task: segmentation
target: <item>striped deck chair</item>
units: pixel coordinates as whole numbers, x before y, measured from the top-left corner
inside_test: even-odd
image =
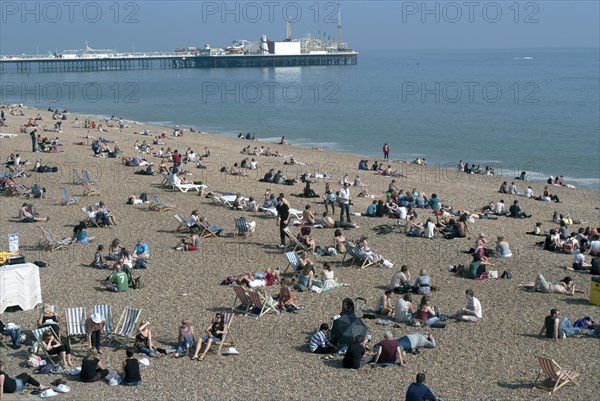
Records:
[[[63,199],[63,205],[68,206],[72,204],[75,204],[79,198],[78,196],[72,195],[74,196],[69,196],[67,191],[66,188],[62,187],[61,186],[60,191],[61,195]]]
[[[55,240],[50,231],[42,227],[38,227],[41,231],[45,238],[45,240],[43,243],[45,249],[51,252],[56,250],[61,249],[73,243],[71,238],[66,238],[59,240]]]
[[[100,226],[96,220],[95,215],[93,215],[91,211],[86,207],[82,207],[81,209],[84,214],[85,214],[86,218],[84,221],[86,224],[86,226],[90,226],[94,225],[99,228],[100,228]]]
[[[92,184],[96,184],[97,182],[97,180],[91,177],[88,171],[86,170],[82,170],[82,177],[85,182]]]
[[[218,237],[215,232],[211,231],[208,225],[206,225],[206,222],[200,222],[199,227],[200,225],[200,230],[198,235],[202,238],[205,238],[212,237],[219,238]]]
[[[275,307],[276,303],[271,298],[267,299],[266,296],[256,290],[254,291],[249,291],[248,293],[249,297],[252,302],[254,307],[260,309],[257,319],[269,312],[276,312]]]
[[[105,324],[102,333],[111,333],[112,331],[111,316],[112,318],[111,311],[111,305],[107,304],[92,305],[92,314],[98,313],[105,320]]]
[[[170,210],[174,208],[175,206],[176,205],[162,202],[160,198],[156,195],[152,195],[153,203],[149,204],[149,209],[154,211],[158,211],[160,212]]]
[[[85,325],[86,316],[85,313],[85,309],[82,307],[74,307],[70,308],[65,308],[65,318],[67,329],[67,335],[70,341],[72,337],[77,337],[86,336]]]
[[[538,356],[537,358],[540,365],[540,369],[533,386],[535,388],[542,374],[544,374],[552,379],[555,383],[553,389],[548,393],[551,395],[559,389],[570,382],[574,383],[575,385],[579,385],[575,380],[579,375],[579,373],[570,370],[564,369],[552,359]]]
[[[233,323],[234,313],[223,313],[223,320],[225,328],[225,333],[222,338],[218,345],[217,353],[221,353],[223,346],[231,347],[235,345],[235,343],[231,329],[232,321]]]
[[[286,257],[288,261],[288,263],[283,273],[286,274],[290,266],[292,267],[295,274],[297,273],[299,266],[299,262],[298,257],[296,253],[292,251],[288,252],[283,253]]]
[[[191,232],[195,230],[193,228],[192,230],[192,225],[187,221],[177,214],[173,216],[178,220],[179,224],[178,226],[175,230],[175,232]]]
[[[308,249],[305,245],[300,242],[292,232],[288,226],[284,230],[285,235],[287,236],[290,241],[287,247],[287,248],[292,250],[292,252],[307,251]]]
[[[137,322],[141,314],[141,309],[131,307],[127,306],[124,310],[115,329],[114,334],[121,337],[130,338],[135,333]]]
[[[76,184],[83,184],[85,181],[80,175],[77,169],[73,168],[72,173],[73,171],[73,183]]]
[[[248,294],[248,290],[242,286],[234,285],[233,288],[235,295],[234,301],[233,305],[231,309],[232,312],[236,310],[243,310],[245,315],[247,314],[249,309],[252,307],[253,303]],[[238,305],[238,302],[242,303]]]
[[[360,262],[360,269],[366,268],[371,266],[379,262],[372,257],[366,254],[357,246],[352,249],[352,250],[354,258],[352,261],[353,265],[356,261]]]
[[[37,355],[39,355],[40,350],[42,351],[52,364],[52,365],[56,366],[58,364],[51,358],[56,357],[60,358],[60,354],[50,355],[48,352],[41,344],[43,340],[43,335],[46,331],[50,331],[55,338],[60,341],[59,337],[50,326],[39,328],[33,330],[32,332],[37,342],[37,346],[34,352]]]
[[[82,184],[84,188],[83,196],[96,196],[96,195],[100,196],[102,195],[99,189],[98,189],[91,183],[84,181]]]
[[[235,218],[234,221],[237,231],[236,235],[239,236],[244,236],[246,239],[253,235],[253,233],[249,228],[247,221],[244,216],[239,218]]]

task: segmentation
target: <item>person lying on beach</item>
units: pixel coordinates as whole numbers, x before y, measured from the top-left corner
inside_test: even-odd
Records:
[[[321,222],[324,228],[358,228],[359,226],[353,223],[341,222],[338,220],[336,220],[326,212],[323,212]]]
[[[382,363],[383,364],[395,364],[401,366],[407,366],[403,358],[403,352],[400,346],[393,337],[393,332],[389,331],[385,331],[383,340],[378,343],[374,348],[374,351],[377,347],[376,354],[373,359],[374,364]]]
[[[527,290],[532,290],[537,292],[550,293],[554,293],[568,295],[573,295],[577,292],[583,293],[583,291],[575,289],[575,284],[571,277],[567,276],[559,282],[547,282],[542,274],[538,274],[536,278],[535,282],[521,282],[516,288],[524,288]]]

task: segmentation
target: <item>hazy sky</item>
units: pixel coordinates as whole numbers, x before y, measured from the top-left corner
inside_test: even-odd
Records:
[[[293,18],[293,37],[305,36],[309,32],[314,36],[337,38],[337,2],[327,1],[153,1],[12,1],[0,0],[0,54],[12,54],[57,51],[83,48],[86,39],[92,48],[112,48],[122,52],[137,51],[171,51],[178,47],[210,45],[214,47],[228,46],[234,39],[258,40],[263,33],[271,39],[283,39],[286,34],[286,17]],[[343,40],[356,50],[379,49],[559,48],[599,47],[600,1],[466,1],[342,1]]]

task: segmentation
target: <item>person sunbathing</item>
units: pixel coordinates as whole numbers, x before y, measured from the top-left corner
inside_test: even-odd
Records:
[[[314,225],[318,223],[315,217],[314,211],[312,210],[310,205],[306,205],[303,214],[303,220],[304,224],[310,225]]]
[[[583,291],[575,289],[575,284],[571,277],[569,276],[564,277],[560,282],[549,282],[544,278],[542,274],[538,274],[536,278],[535,282],[522,282],[516,287],[545,293],[554,293],[568,295],[573,295],[577,292],[583,293]]]
[[[50,310],[50,305],[45,304],[41,314],[37,321],[37,327],[40,328],[44,327],[45,328],[50,327],[58,336],[60,333],[60,321],[59,316],[54,312]]]
[[[31,212],[31,207],[28,203],[23,203],[21,208],[19,212],[19,220],[24,223],[37,222],[45,222],[49,220],[49,217],[37,217],[32,213]]]
[[[63,365],[70,367],[74,366],[71,355],[71,349],[68,341],[63,344],[55,337],[51,330],[47,330],[43,332],[43,337],[41,343],[42,348],[50,355],[55,355],[60,354]]]
[[[353,223],[341,222],[328,215],[328,212],[323,212],[321,223],[322,224],[324,228],[357,228],[360,227]]]
[[[339,229],[336,229],[334,233],[334,247],[338,253],[342,254],[346,254],[346,249],[344,244],[346,243],[346,240]]]
[[[302,269],[299,274],[297,284],[298,287],[303,289],[305,291],[311,288],[313,284],[314,273],[311,265],[306,264]]]
[[[195,352],[191,360],[197,360],[202,361],[213,343],[220,342],[227,331],[227,329],[224,323],[224,317],[221,312],[216,313],[212,323],[207,327],[206,331],[206,335],[201,338],[201,341],[198,341]],[[198,355],[203,345],[205,345],[205,349],[200,356]]]

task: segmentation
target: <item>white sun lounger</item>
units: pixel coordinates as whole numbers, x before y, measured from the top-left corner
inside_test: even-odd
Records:
[[[218,198],[222,205],[228,207],[233,207],[233,203],[234,203],[236,199],[236,195],[226,195],[219,198]],[[248,201],[248,199],[244,197],[242,197],[243,200]]]
[[[203,189],[204,189],[208,188],[204,185],[188,184],[181,184],[177,185],[173,185],[173,187],[179,189],[182,193],[186,193],[190,190],[195,190],[193,191],[199,192]]]
[[[277,211],[275,207],[270,208],[260,207],[258,209],[266,213],[271,216],[276,217],[278,216]],[[303,212],[297,209],[291,208],[290,207],[289,212],[290,214],[298,219],[302,219],[302,214]]]
[[[14,138],[18,136],[18,134],[6,133],[0,133],[0,138],[10,138],[10,139]]]

